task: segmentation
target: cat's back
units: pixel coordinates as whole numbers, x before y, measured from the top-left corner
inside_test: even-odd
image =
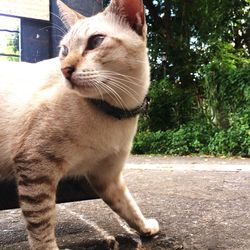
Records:
[[[54,88],[53,87],[61,82],[62,77],[60,71],[59,61],[58,58],[47,60],[37,63],[11,62],[0,62],[0,114],[1,112],[0,121],[0,126],[6,116],[10,123],[15,116],[21,116],[23,112],[25,112],[27,108],[40,101],[39,96],[45,96],[46,92],[52,92],[49,90]]]
[[[34,72],[35,67],[36,69],[36,64],[21,62],[1,61],[0,62],[0,94],[4,91],[10,90],[14,91],[16,89],[13,87],[18,87],[22,85],[23,87],[29,83],[29,79],[33,76]]]
[[[39,105],[36,103],[42,102],[41,98],[51,91],[52,87],[60,82],[61,78],[59,62],[57,58],[33,64],[31,63],[0,61],[0,179],[7,176],[11,176],[11,168],[10,149],[13,133],[19,126],[18,120],[34,105]]]
[[[40,89],[52,84],[55,83],[56,79],[61,79],[59,61],[58,58],[47,60],[37,63],[13,62],[5,61],[0,61],[0,94],[2,98],[6,97],[5,99],[12,95],[16,95],[16,102],[24,100],[24,97],[29,97]],[[51,80],[53,77],[53,83]]]

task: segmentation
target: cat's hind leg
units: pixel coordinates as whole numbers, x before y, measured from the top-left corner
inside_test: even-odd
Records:
[[[159,226],[158,222],[154,219],[146,219],[143,215],[135,201],[129,191],[125,183],[119,170],[119,167],[115,169],[115,166],[100,166],[100,170],[96,171],[89,172],[88,179],[93,187],[103,200],[122,218],[133,228],[138,231],[141,235],[148,236],[153,236],[159,232]]]

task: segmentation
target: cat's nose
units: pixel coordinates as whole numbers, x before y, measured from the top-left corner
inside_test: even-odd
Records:
[[[66,79],[70,79],[72,75],[75,70],[75,67],[73,66],[68,66],[66,67],[61,69],[62,72]]]

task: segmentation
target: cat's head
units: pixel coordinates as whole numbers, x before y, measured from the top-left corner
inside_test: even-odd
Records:
[[[61,47],[59,56],[61,63],[61,70],[69,86],[80,94],[85,97],[92,98],[104,99],[117,106],[128,108],[132,107],[141,103],[145,96],[149,86],[149,65],[148,61],[146,36],[147,28],[146,24],[143,4],[141,0],[112,0],[108,7],[102,12],[92,17],[84,17],[68,7],[59,0],[57,2],[62,19],[69,31],[62,40],[60,44]]]

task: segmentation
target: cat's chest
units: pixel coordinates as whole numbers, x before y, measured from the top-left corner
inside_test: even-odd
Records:
[[[95,166],[104,159],[114,154],[118,154],[121,152],[129,152],[131,148],[132,142],[136,129],[137,123],[137,119],[134,119],[122,121],[108,117],[97,112],[94,109],[85,107],[84,113],[79,116],[72,117],[71,124],[72,142],[70,150],[66,150],[66,157],[70,164],[71,172],[82,173],[89,168]]]
[[[71,172],[75,174],[84,174],[87,169],[91,168],[111,155],[130,151],[137,124],[137,118],[119,120],[101,113],[86,102],[71,93],[67,92],[59,98],[54,98],[46,102],[44,101],[38,106],[27,111],[25,115],[21,116],[18,121],[20,127],[13,141],[16,141],[16,144],[25,145],[25,150],[29,150],[34,148],[34,141],[39,153],[40,150],[49,152],[50,155],[54,154],[56,158],[64,159],[66,172]]]
[[[74,166],[82,165],[86,165],[91,166],[92,163],[94,165],[98,162],[112,154],[117,154],[122,151],[129,151],[131,147],[132,141],[134,135],[136,124],[117,124],[106,122],[101,121],[97,121],[94,123],[87,123],[88,128],[80,128],[76,135],[78,138],[75,145],[74,144],[75,152],[71,156],[73,157],[72,161]]]

